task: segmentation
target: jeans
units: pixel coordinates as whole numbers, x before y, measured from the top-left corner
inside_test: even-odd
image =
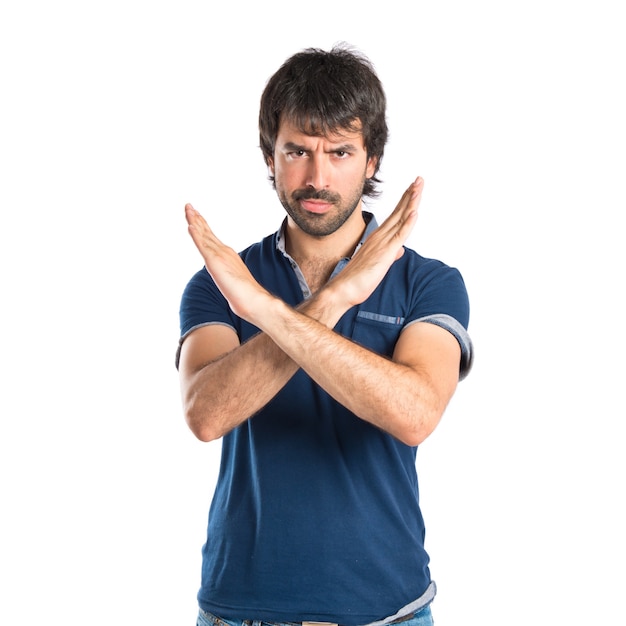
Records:
[[[219,618],[200,609],[197,620],[196,626],[295,626],[299,623],[287,622],[266,622],[255,620],[232,620]],[[434,622],[429,604],[415,613],[414,616],[398,624],[398,626],[433,626]]]

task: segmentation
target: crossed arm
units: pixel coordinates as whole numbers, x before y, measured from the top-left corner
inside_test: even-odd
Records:
[[[218,325],[206,326],[192,332],[183,343],[179,368],[184,412],[190,428],[199,439],[206,441],[220,437],[256,413],[280,390],[300,367],[335,399],[361,418],[388,432],[409,445],[418,445],[433,431],[455,389],[459,372],[460,348],[455,338],[447,331],[432,324],[414,323],[402,332],[391,359],[376,354],[333,331],[333,327],[348,309],[364,301],[376,288],[393,262],[403,254],[403,244],[414,226],[423,183],[419,178],[407,190],[391,215],[366,241],[344,269],[311,298],[295,309],[269,293],[253,278],[236,252],[219,241],[200,214],[187,204],[186,211],[190,235],[203,256],[207,269],[234,312],[263,331],[241,346],[233,329]]]

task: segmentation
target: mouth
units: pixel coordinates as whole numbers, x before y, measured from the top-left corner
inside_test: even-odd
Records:
[[[310,214],[322,215],[330,211],[333,207],[339,203],[341,199],[339,195],[328,190],[317,190],[310,188],[299,189],[294,192],[292,196],[293,201],[297,202],[303,210]]]
[[[331,209],[333,205],[333,203],[326,202],[318,200],[300,199],[300,204],[303,209],[308,212],[317,214],[321,214],[325,213]]]

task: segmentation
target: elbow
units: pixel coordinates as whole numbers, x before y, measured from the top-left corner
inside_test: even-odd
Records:
[[[184,412],[185,420],[190,430],[199,441],[204,442],[209,442],[220,438],[224,434],[216,428],[213,420],[208,419],[208,415],[206,410],[200,410],[193,406],[186,406]]]
[[[210,442],[220,438],[221,434],[212,429],[205,424],[196,421],[188,418],[186,418],[187,424],[191,431],[198,440],[202,442]]]
[[[432,411],[427,415],[423,413],[410,415],[407,419],[403,421],[404,425],[395,435],[401,442],[411,447],[416,447],[422,444],[434,431],[442,416],[442,412]]]
[[[401,442],[410,447],[416,447],[420,445],[425,441],[432,431],[429,432],[423,429],[419,428],[410,428],[405,430],[397,435],[396,436]]]
[[[190,429],[196,438],[203,443],[207,443],[215,440],[219,438],[219,437],[209,430],[203,427],[192,424],[188,422]]]
[[[421,445],[428,435],[423,435],[417,432],[411,432],[409,433],[405,433],[400,437],[398,437],[401,442],[410,447],[416,447]]]

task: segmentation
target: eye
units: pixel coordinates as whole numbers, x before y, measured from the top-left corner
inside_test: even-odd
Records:
[[[305,156],[306,156],[306,151],[303,149],[299,149],[295,150],[292,150],[287,152],[287,156],[293,159],[301,158]]]
[[[335,152],[335,156],[340,159],[344,159],[351,155],[350,154],[348,151],[344,150],[336,150]]]

